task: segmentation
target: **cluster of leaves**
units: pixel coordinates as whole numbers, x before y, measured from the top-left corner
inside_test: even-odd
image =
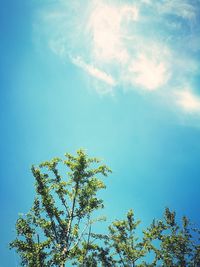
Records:
[[[103,207],[103,201],[97,197],[97,192],[101,189],[105,188],[105,184],[98,177],[101,175],[106,176],[111,171],[106,165],[96,166],[100,161],[95,158],[88,158],[86,154],[83,150],[79,150],[76,157],[66,153],[64,160],[57,158],[40,164],[38,168],[32,166],[32,172],[36,182],[35,186],[36,190],[36,196],[32,207],[29,213],[25,216],[20,216],[16,223],[17,237],[10,245],[11,248],[15,248],[21,257],[23,266],[64,266],[65,262],[77,258],[78,261],[83,262],[82,256],[87,254],[87,243],[85,237],[91,229],[91,226],[94,222],[91,217],[93,212]],[[67,173],[67,178],[66,180],[61,176],[60,172]],[[59,173],[59,167],[62,168]]]
[[[144,239],[147,245],[148,250],[154,253],[154,258],[153,263],[149,266],[157,266],[184,267],[186,266],[191,267],[195,267],[200,266],[200,233],[199,229],[194,228],[186,216],[182,216],[182,223],[179,225],[176,219],[176,214],[167,208],[166,207],[163,220],[154,220],[151,225],[148,229],[144,231]]]
[[[200,266],[200,260],[199,229],[193,229],[188,219],[183,216],[181,225],[177,224],[175,213],[167,209],[165,210],[164,219],[158,221],[154,220],[150,227],[144,230],[140,238],[137,238],[137,228],[141,221],[136,220],[132,209],[128,212],[124,220],[116,220],[110,225],[106,234],[98,234],[93,232],[93,224],[97,221],[105,219],[103,218],[94,218],[95,211],[103,208],[103,200],[98,197],[98,191],[105,188],[105,184],[100,178],[103,176],[107,176],[110,170],[106,165],[100,165],[100,161],[96,158],[89,158],[83,150],[78,150],[76,157],[66,153],[64,160],[58,158],[42,163],[37,168],[33,166],[32,171],[36,182],[35,186],[36,192],[36,196],[32,207],[28,214],[19,217],[16,223],[17,238],[10,243],[10,247],[15,249],[20,256],[22,266],[35,267],[45,267],[56,266],[63,267],[67,264],[78,266],[93,267],[102,266],[107,267],[116,266],[129,267],[162,266],[171,267]]]

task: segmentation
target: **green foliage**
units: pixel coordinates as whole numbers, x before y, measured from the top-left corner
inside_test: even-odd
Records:
[[[167,266],[176,267],[184,267],[186,266],[191,267],[200,266],[200,262],[199,260],[200,254],[198,242],[199,236],[199,231],[193,228],[190,222],[186,216],[182,217],[182,221],[181,225],[178,224],[175,213],[166,208],[164,215],[164,220],[156,221],[154,220],[150,227],[144,232],[145,238],[149,243],[149,250],[154,251],[155,257],[153,262],[153,266],[160,266],[169,267]],[[157,246],[153,245],[153,241],[157,241]]]
[[[91,225],[95,222],[92,219],[92,213],[97,210],[103,208],[103,200],[97,197],[98,190],[105,188],[105,184],[99,179],[100,175],[106,176],[111,170],[105,165],[99,165],[100,161],[95,158],[89,158],[83,150],[78,150],[76,157],[66,153],[64,160],[57,158],[44,162],[37,167],[33,166],[32,171],[36,181],[35,185],[36,195],[33,205],[29,213],[25,216],[20,216],[16,223],[17,238],[10,244],[10,248],[15,248],[21,257],[23,266],[32,266],[36,267],[43,266],[63,266],[67,262],[76,259],[75,261],[81,262],[85,261],[80,258],[86,258],[88,249],[96,249],[89,247],[85,239],[91,229]],[[67,179],[61,176],[63,172],[67,174]]]
[[[115,253],[115,256],[119,256],[117,262],[119,267],[119,265],[126,266],[135,266],[136,261],[141,258],[144,257],[147,252],[145,246],[144,242],[138,242],[135,231],[140,223],[140,221],[136,221],[134,217],[133,210],[130,210],[127,214],[126,219],[124,220],[118,220],[112,223],[112,224],[109,228],[109,238],[110,250],[114,249]]]
[[[112,171],[105,165],[100,165],[100,161],[95,158],[89,158],[83,150],[79,150],[75,156],[66,154],[64,159],[57,158],[44,162],[37,167],[33,166],[32,171],[35,181],[35,188],[36,194],[31,210],[25,215],[20,215],[16,223],[16,239],[10,243],[10,248],[14,248],[20,256],[22,266],[35,267],[67,266],[96,267],[100,266],[105,267],[152,267],[156,266],[169,267],[196,267],[200,266],[200,230],[193,227],[187,217],[183,217],[180,225],[177,221],[175,212],[165,209],[163,220],[153,220],[152,224],[140,234],[138,228],[140,221],[135,219],[133,210],[129,210],[124,220],[115,220],[109,227],[107,234],[100,234],[93,231],[93,224],[99,221],[104,221],[105,217],[97,218],[94,217],[95,211],[104,207],[103,200],[98,197],[99,190],[105,189],[105,185],[101,178],[102,176],[106,176]]]

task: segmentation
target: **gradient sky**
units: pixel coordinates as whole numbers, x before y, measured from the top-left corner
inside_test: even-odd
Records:
[[[105,214],[109,214],[109,220],[119,218],[130,208],[134,209],[137,217],[141,218],[144,224],[149,224],[154,217],[161,217],[164,207],[168,206],[177,211],[178,216],[186,215],[199,225],[200,203],[200,87],[200,0],[142,0],[138,1],[74,0],[0,0],[0,79],[1,163],[0,174],[1,178],[0,195],[1,214],[0,241],[0,267],[10,267],[17,266],[15,252],[8,250],[8,243],[14,236],[14,224],[20,212],[26,213],[31,205],[34,196],[33,179],[30,172],[30,165],[57,156],[63,156],[65,152],[73,153],[80,147],[87,149],[88,155],[102,157],[114,172],[107,180],[107,188],[103,195],[106,206]]]

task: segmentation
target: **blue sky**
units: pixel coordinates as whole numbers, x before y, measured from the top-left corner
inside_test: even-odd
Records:
[[[105,1],[68,1],[40,0],[24,1],[1,0],[0,12],[0,51],[1,55],[0,68],[1,139],[0,143],[1,155],[1,164],[0,173],[1,179],[0,196],[1,210],[0,245],[1,261],[0,266],[6,267],[17,266],[14,252],[7,249],[7,244],[14,236],[14,225],[19,212],[28,212],[34,196],[33,179],[30,172],[31,164],[62,155],[66,152],[74,153],[80,147],[87,149],[89,155],[101,157],[112,168],[113,173],[107,180],[107,188],[103,195],[106,206],[105,214],[109,214],[111,221],[122,216],[129,208],[133,208],[137,216],[147,225],[155,217],[160,217],[166,205],[177,211],[178,216],[187,215],[195,222],[199,224],[200,152],[200,62],[200,1],[177,0]]]

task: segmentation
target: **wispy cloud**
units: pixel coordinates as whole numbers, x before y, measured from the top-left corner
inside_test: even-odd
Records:
[[[86,63],[79,57],[75,57],[77,58],[72,58],[72,63],[73,63],[77,66],[81,68],[90,75],[106,83],[111,86],[116,86],[116,82],[112,76],[101,70],[97,68],[92,65]]]
[[[140,34],[135,31],[137,28],[137,24],[140,23],[140,13],[139,6],[127,4],[119,4],[107,3],[99,0],[94,6],[89,17],[87,25],[87,32],[89,36],[91,36],[89,45],[91,46],[91,52],[90,56],[92,56],[93,60],[109,67],[111,72],[116,69],[119,73],[116,78],[119,84],[125,81],[129,84],[132,84],[134,89],[136,88],[146,90],[155,90],[164,85],[170,76],[166,64],[164,57],[164,48],[157,40],[155,49],[155,43],[150,40],[146,39]],[[146,44],[148,41],[148,47]]]
[[[193,5],[192,1],[182,0],[169,0],[159,4],[159,8],[160,12],[167,14],[172,14],[178,16],[176,17],[181,17],[185,19],[191,20],[195,18],[196,17],[196,13],[194,3]]]
[[[129,1],[112,0],[108,1],[102,0],[86,0],[84,2],[76,0],[70,3],[67,1],[60,1],[52,4],[50,8],[39,13],[40,21],[39,31],[44,30],[41,34],[42,38],[46,37],[50,49],[63,60],[71,60],[71,63],[82,69],[95,84],[99,88],[103,88],[97,92],[103,91],[108,92],[115,90],[116,85],[120,88],[128,88],[132,90],[151,92],[153,94],[161,90],[164,98],[172,94],[175,100],[170,103],[169,106],[173,104],[187,112],[200,112],[198,95],[194,95],[193,91],[198,91],[194,87],[194,78],[200,75],[199,67],[200,47],[198,41],[198,18],[200,11],[200,2],[196,0],[191,1],[187,0],[168,0],[164,1],[156,0],[144,0],[131,2]],[[177,92],[176,88],[183,88],[186,82],[190,85],[187,90],[183,89]],[[112,90],[103,90],[109,86]]]

